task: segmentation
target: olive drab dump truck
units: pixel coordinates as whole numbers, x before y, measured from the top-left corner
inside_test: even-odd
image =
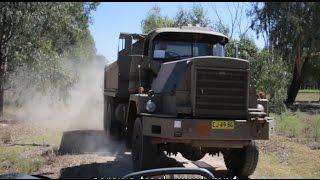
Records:
[[[268,106],[268,100],[259,98],[255,90],[250,84],[250,73],[249,62],[243,59],[228,57],[224,57],[224,47],[228,40],[226,36],[220,33],[210,31],[206,28],[188,26],[177,28],[158,28],[147,34],[121,33],[119,39],[118,60],[105,67],[104,76],[104,129],[112,136],[125,139],[127,147],[132,149],[132,161],[134,171],[153,168],[154,160],[165,152],[169,155],[180,153],[187,159],[194,161],[202,159],[206,153],[213,155],[223,154],[224,159],[227,169],[235,175],[250,176],[254,171],[258,162],[259,150],[253,140],[268,140],[273,131],[273,118],[269,117]]]

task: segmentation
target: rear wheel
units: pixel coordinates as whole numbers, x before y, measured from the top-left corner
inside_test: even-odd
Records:
[[[112,136],[116,137],[117,139],[121,139],[123,132],[123,126],[119,123],[113,120],[115,119],[114,112],[114,106],[115,108],[114,99],[111,97],[105,97],[104,106],[104,130],[106,131]]]
[[[155,161],[154,161],[157,156],[157,146],[151,143],[151,137],[145,136],[143,135],[142,130],[143,130],[141,118],[137,117],[134,123],[132,141],[132,154],[133,170],[135,171],[139,171],[149,169],[153,167]]]
[[[233,175],[240,176],[249,176],[253,174],[256,168],[258,162],[259,152],[257,145],[253,142],[251,144],[244,147],[245,148],[231,150],[223,154],[226,167],[227,167],[228,171],[231,171]]]
[[[115,134],[115,128],[113,123],[112,122],[112,117],[113,105],[112,98],[106,97],[104,99],[104,130],[108,132],[111,135]]]

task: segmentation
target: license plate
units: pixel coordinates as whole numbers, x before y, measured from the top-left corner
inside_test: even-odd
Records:
[[[212,129],[234,129],[234,122],[232,121],[212,121]]]

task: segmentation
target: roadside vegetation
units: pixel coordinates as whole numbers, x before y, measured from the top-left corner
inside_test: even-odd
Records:
[[[277,179],[306,178],[319,179],[320,175],[320,167],[318,163],[320,161],[319,150],[313,150],[305,145],[298,142],[292,141],[292,139],[284,136],[274,135],[270,141],[266,142],[259,142],[260,154],[257,169],[251,178],[268,179]]]
[[[58,148],[61,138],[61,133],[56,132],[30,125],[26,124],[21,124],[7,124],[7,126],[0,126],[0,174],[10,173],[15,172],[21,172],[29,174],[33,174],[46,163],[46,156],[44,152],[53,150]]]
[[[275,129],[277,133],[278,134],[294,138],[309,138],[313,139],[318,142],[320,142],[320,114],[318,113],[311,113],[296,111],[298,112],[293,112],[289,110],[288,110],[279,115],[275,114],[272,115],[274,116],[276,120],[276,124]]]
[[[99,3],[69,2],[0,2],[0,105],[0,118],[3,114],[4,105],[11,105],[15,107],[21,107],[36,95],[49,97],[56,100],[67,101],[73,86],[78,80],[78,76],[77,67],[93,60],[96,58],[96,53],[95,44],[88,27],[91,22],[92,24],[91,12],[95,10]]]

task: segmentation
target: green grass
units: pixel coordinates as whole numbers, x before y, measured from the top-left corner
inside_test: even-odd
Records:
[[[320,142],[320,115],[317,115],[314,121],[314,128],[315,134],[314,132],[315,136],[315,137],[318,142]]]
[[[283,133],[289,136],[294,137],[298,136],[299,132],[299,120],[296,115],[292,114],[290,111],[286,111],[282,113],[276,121],[276,131],[279,133]]]

